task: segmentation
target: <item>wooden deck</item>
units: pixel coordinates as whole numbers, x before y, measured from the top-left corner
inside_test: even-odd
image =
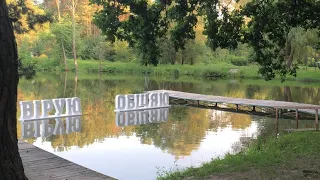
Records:
[[[181,99],[186,100],[201,101],[215,103],[222,104],[220,103],[229,104],[233,104],[238,106],[242,105],[243,106],[260,107],[262,108],[283,109],[298,109],[299,112],[302,112],[311,114],[315,114],[316,110],[320,109],[320,106],[318,105],[305,104],[292,102],[279,101],[269,100],[243,99],[245,98],[233,98],[220,96],[206,95],[176,91],[166,90],[158,90],[154,91],[148,91],[148,93],[157,92],[167,92],[171,98]]]
[[[253,107],[252,111],[255,111],[256,107],[274,109],[276,116],[276,123],[278,126],[279,116],[279,110],[281,113],[283,109],[287,110],[288,109],[296,111],[296,115],[297,125],[299,122],[299,112],[315,115],[315,129],[319,131],[319,112],[320,106],[318,105],[307,104],[281,101],[267,100],[246,99],[242,98],[233,98],[220,96],[206,95],[191,93],[177,91],[167,90],[157,90],[153,91],[147,91],[148,93],[159,92],[167,92],[170,98],[172,98],[193,101],[197,101],[198,105],[200,104],[200,101],[205,102],[213,103],[217,106],[219,104],[231,104],[236,105],[236,111],[239,111],[239,106],[246,106]]]
[[[40,149],[23,141],[19,141],[18,145],[19,147],[19,151],[24,167],[25,173],[29,180],[72,180],[113,180],[114,178],[109,177],[71,162],[46,151]]]

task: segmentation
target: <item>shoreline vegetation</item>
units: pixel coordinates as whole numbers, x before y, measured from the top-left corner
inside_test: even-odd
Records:
[[[217,179],[292,179],[320,179],[320,170],[319,172],[320,161],[316,160],[320,158],[320,145],[319,141],[320,137],[320,132],[309,131],[307,132],[298,132],[282,135],[277,138],[273,137],[269,137],[264,139],[261,137],[249,144],[247,149],[234,155],[228,154],[223,159],[214,159],[210,162],[202,164],[200,167],[196,168],[192,167],[181,171],[159,172],[158,180],[210,179],[214,180]]]
[[[100,63],[99,61],[95,60],[79,60],[78,63],[78,71],[88,73],[97,73],[101,72],[107,74],[119,74],[141,75],[164,76],[169,76],[177,78],[181,76],[197,77],[208,78],[230,78],[253,79],[263,79],[258,73],[258,65],[236,66],[225,62],[210,64],[182,65],[177,64],[173,65],[158,65],[157,67],[151,66],[141,66],[140,64],[133,62],[109,62],[105,61]],[[320,82],[320,69],[312,67],[301,67],[297,72],[297,77],[289,76],[287,77],[287,81]],[[35,64],[35,68],[37,72],[60,72],[65,71],[64,65],[59,63],[54,60],[39,58],[34,59]],[[68,60],[69,71],[75,71],[73,60]],[[276,76],[276,80],[280,80],[280,78]]]

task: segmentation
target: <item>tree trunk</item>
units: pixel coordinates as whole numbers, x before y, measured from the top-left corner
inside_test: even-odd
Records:
[[[285,58],[286,64],[286,68],[290,69],[292,67],[293,59],[294,49],[293,51],[291,39],[288,39],[286,43],[285,52]]]
[[[78,81],[78,74],[79,73],[75,72],[75,80],[74,93],[74,97],[77,97]]]
[[[62,44],[63,58],[65,67],[65,71],[68,71],[68,67],[67,62],[66,53],[64,45],[64,43],[62,43]]]
[[[27,179],[24,173],[24,170],[21,158],[20,157],[18,149],[17,130],[17,121],[16,116],[17,108],[17,87],[19,79],[18,74],[18,64],[17,47],[13,31],[13,28],[11,20],[8,16],[8,12],[6,2],[5,0],[0,0],[0,69],[0,175],[1,179],[9,180],[22,179]]]
[[[65,99],[66,95],[67,83],[68,72],[65,72],[64,86],[63,96]]]
[[[76,26],[75,28],[76,24],[75,19],[76,3],[75,0],[72,0],[72,17],[73,33],[73,54],[75,67],[75,71],[78,71],[77,57],[76,50]]]
[[[58,15],[58,21],[59,23],[61,19],[60,6],[60,0],[57,0],[55,1],[56,3]]]

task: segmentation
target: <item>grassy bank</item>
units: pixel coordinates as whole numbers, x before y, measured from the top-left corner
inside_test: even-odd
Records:
[[[177,77],[182,76],[205,77],[210,77],[229,78],[233,77],[248,78],[259,78],[261,77],[257,74],[258,66],[235,66],[231,64],[223,63],[212,64],[180,65],[179,64],[173,65],[160,65],[156,67],[150,66],[142,66],[136,63],[112,62],[105,62],[107,61],[101,63],[101,67],[100,71],[104,73],[115,74],[136,74],[134,75],[146,74],[160,76],[170,76]],[[289,80],[311,81],[319,81],[320,74],[320,70],[312,68],[305,69],[303,68],[298,71],[298,78],[290,77],[289,76]],[[36,59],[38,71],[64,71],[64,65],[60,64],[55,61],[47,59]],[[79,60],[78,63],[80,72],[87,72],[91,73],[95,72],[99,72],[99,61],[91,60]],[[73,60],[68,60],[68,64],[69,70],[74,71]],[[236,68],[236,72],[231,72],[229,71]]]
[[[319,141],[320,137],[320,132],[300,132],[298,133],[286,134],[277,139],[271,138],[264,141],[260,139],[253,143],[246,151],[233,155],[226,155],[226,157],[222,159],[217,159],[205,164],[198,168],[190,168],[183,171],[173,172],[167,172],[157,179],[164,180],[199,179],[298,179],[309,178],[320,179],[320,145]]]

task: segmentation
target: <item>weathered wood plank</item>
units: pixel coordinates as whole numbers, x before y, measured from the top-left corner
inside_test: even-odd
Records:
[[[84,167],[57,156],[53,154],[40,149],[32,145],[26,143],[20,140],[18,143],[20,155],[23,162],[24,167],[26,176],[31,180],[59,180],[63,179],[74,180],[79,180],[83,179],[84,180],[88,179],[93,180],[108,180],[115,179],[99,173]]]
[[[284,131],[291,132],[298,132],[311,131],[316,131],[316,129],[314,128],[302,128],[300,129],[284,129]]]
[[[320,108],[320,106],[312,105],[305,104],[299,105],[291,105],[287,104],[289,105],[275,106],[274,107],[274,108],[278,108],[281,109],[279,108],[286,109],[315,109],[315,110]]]

